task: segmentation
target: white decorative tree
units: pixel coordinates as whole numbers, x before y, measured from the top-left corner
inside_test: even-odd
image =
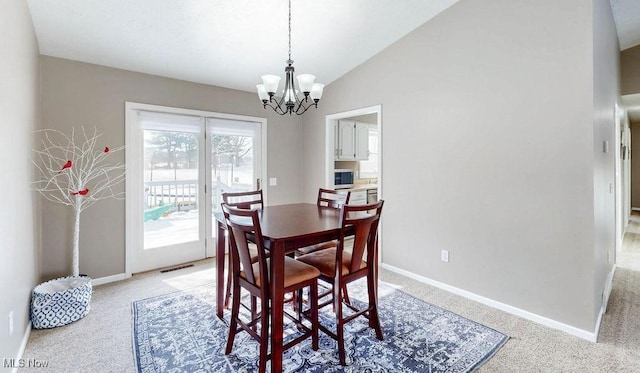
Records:
[[[116,192],[113,187],[123,181],[125,176],[125,165],[118,162],[110,163],[109,159],[117,152],[123,150],[124,146],[112,148],[98,142],[100,136],[95,128],[92,134],[87,134],[82,127],[79,142],[75,142],[76,132],[74,127],[70,137],[57,130],[47,129],[36,131],[42,134],[42,149],[33,149],[35,156],[31,159],[39,172],[38,179],[33,182],[35,190],[50,201],[70,206],[74,209],[72,276],[79,276],[79,243],[80,213],[99,200],[110,198],[124,199],[124,192]]]

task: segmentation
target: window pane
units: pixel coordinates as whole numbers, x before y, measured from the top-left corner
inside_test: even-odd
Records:
[[[254,182],[256,177],[254,174],[254,139],[252,135],[247,136],[242,135],[215,134],[211,136],[212,146],[211,162],[212,172],[212,183],[214,190],[212,207],[214,211],[219,210],[221,201],[221,194],[227,192],[242,192],[255,190]]]
[[[369,150],[369,155],[368,160],[359,162],[359,169],[360,171],[359,178],[364,179],[372,179],[378,177],[378,137],[377,128],[373,127],[369,127],[369,132],[368,142]]]
[[[196,241],[199,237],[198,200],[198,133],[152,130],[144,130],[144,172],[145,194],[144,217],[144,249]]]

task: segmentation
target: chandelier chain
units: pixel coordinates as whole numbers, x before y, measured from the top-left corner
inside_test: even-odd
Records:
[[[288,35],[289,39],[289,43],[288,47],[289,47],[288,53],[289,57],[289,60],[291,60],[291,0],[289,0],[289,12],[288,25],[289,29],[288,30],[289,34]]]

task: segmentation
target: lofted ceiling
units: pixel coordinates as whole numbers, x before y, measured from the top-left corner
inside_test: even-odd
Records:
[[[28,0],[41,54],[189,81],[254,92],[262,74],[275,74],[283,77],[288,50],[288,4],[286,0],[74,0],[55,1],[47,0]],[[292,56],[297,73],[315,73],[318,82],[329,84],[449,7],[459,0],[305,0],[292,0]],[[621,50],[640,44],[640,0],[610,0],[616,24]]]
[[[640,44],[640,0],[610,0],[615,20],[621,50],[625,50]],[[623,98],[624,105],[631,122],[640,122],[640,94],[626,95]]]
[[[28,0],[41,54],[195,82],[254,92],[262,74],[284,75],[285,62],[288,57],[288,2],[284,0],[70,0],[61,1]],[[400,3],[396,0],[293,0],[292,5],[292,57],[296,73],[310,73],[316,75],[316,82],[329,84],[446,9],[459,0],[404,0]]]
[[[616,25],[620,46],[620,50],[625,50],[640,44],[640,0],[610,0]]]

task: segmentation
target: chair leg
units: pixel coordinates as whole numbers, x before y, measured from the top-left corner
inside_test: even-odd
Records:
[[[351,304],[350,301],[347,290],[347,284],[345,283],[343,287],[343,297],[344,301],[348,304]]]
[[[295,291],[292,293],[293,297],[293,307],[296,313],[297,319],[301,320],[302,307],[303,303],[303,290],[302,288]]]
[[[379,318],[377,304],[378,297],[377,294],[377,289],[375,277],[370,274],[367,278],[368,287],[369,303],[369,326],[375,329],[377,340],[383,340],[383,337]]]
[[[292,306],[295,312],[296,310],[299,319],[300,308],[298,307],[299,301],[298,303],[298,298],[302,297],[302,292],[300,291],[293,291],[291,301],[292,299]]]
[[[310,313],[312,325],[312,346],[313,350],[317,351],[319,347],[318,344],[318,292],[317,278],[310,287],[309,296],[309,301],[311,309]]]
[[[227,266],[228,270],[227,275],[227,279],[224,304],[224,308],[228,308],[231,294],[232,284],[232,264],[231,255],[229,252],[228,257],[228,261]]]
[[[257,299],[255,296],[251,295],[251,306],[250,304],[251,312],[251,320],[255,320],[257,317]],[[253,325],[252,328],[255,332],[257,329],[257,325]],[[261,306],[264,311],[264,307],[262,305],[264,302],[261,301]]]
[[[261,322],[260,345],[259,369],[259,373],[266,373],[266,364],[268,357],[267,355],[269,342],[269,317],[270,313],[268,307],[268,299],[261,299]],[[252,298],[255,300],[255,297]]]
[[[226,345],[225,354],[227,355],[231,353],[235,337],[237,330],[237,319],[239,314],[240,302],[240,298],[239,294],[240,290],[239,285],[234,284],[233,291],[234,293],[232,299],[233,301],[230,320],[228,340]]]
[[[337,280],[333,285],[334,293],[334,306],[336,317],[336,332],[339,355],[339,360],[341,365],[346,366],[346,356],[344,344],[344,324],[342,312],[342,287]]]

